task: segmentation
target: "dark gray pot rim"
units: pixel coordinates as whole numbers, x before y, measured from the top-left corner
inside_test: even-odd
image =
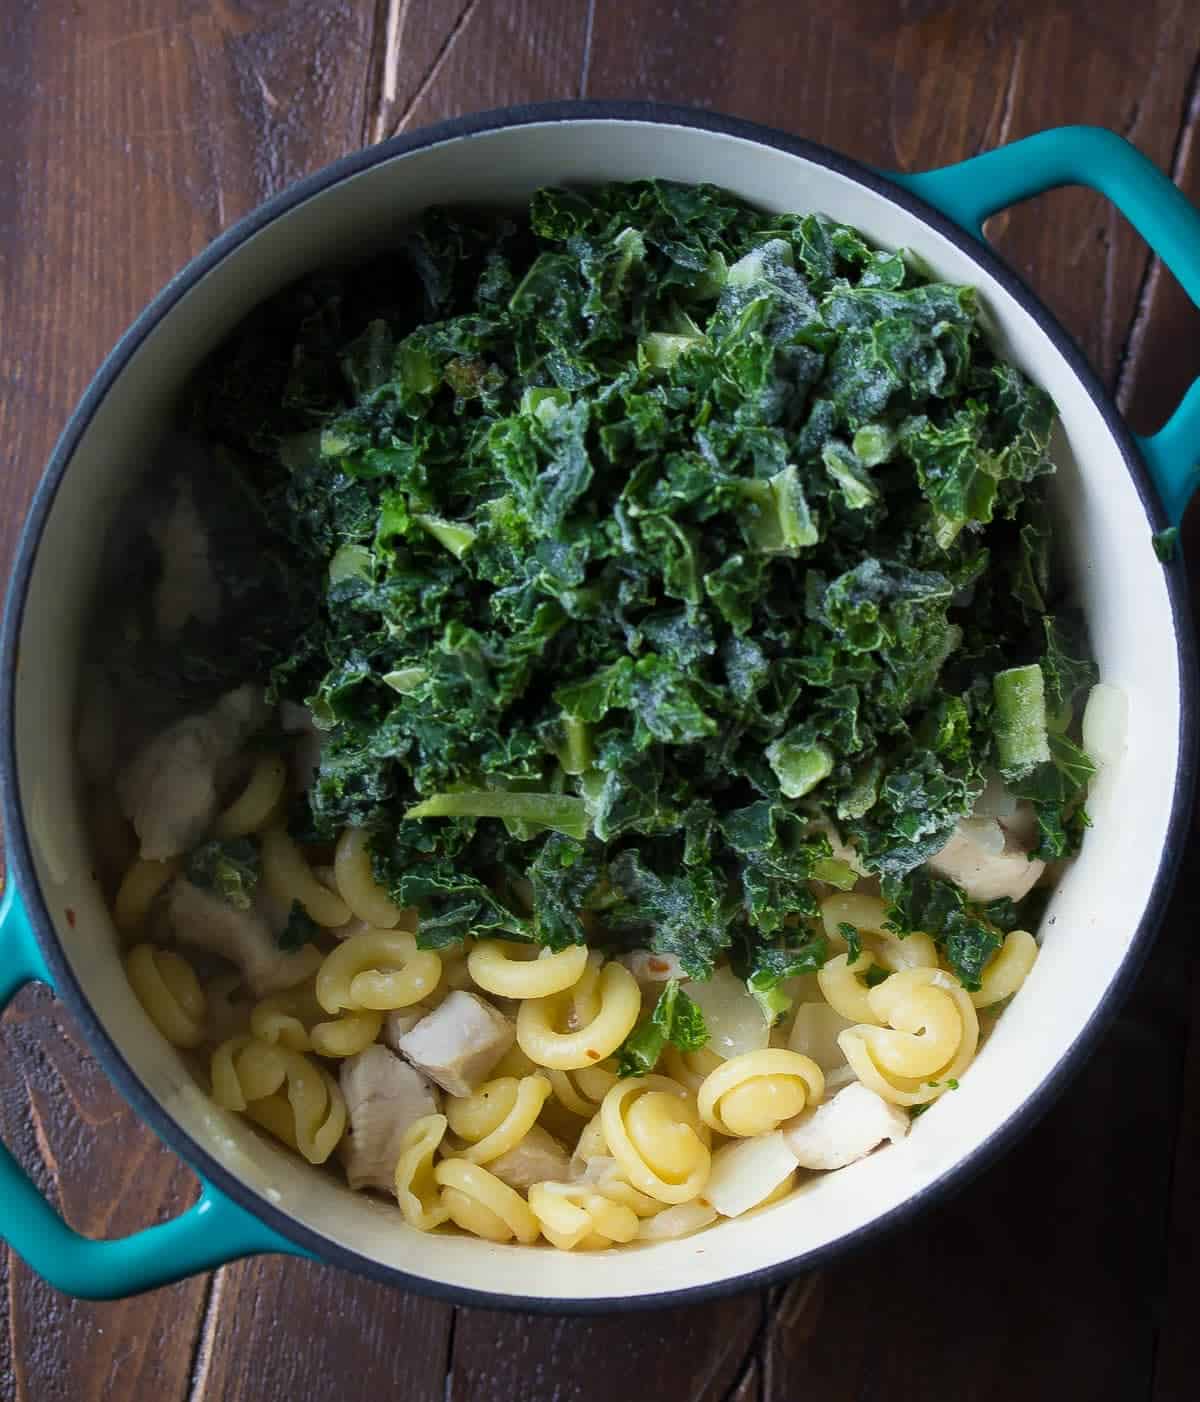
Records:
[[[1184,846],[1191,811],[1196,767],[1196,654],[1186,573],[1179,559],[1165,567],[1181,672],[1180,761],[1172,797],[1167,841],[1140,926],[1104,996],[1064,1057],[1031,1098],[972,1153],[902,1205],[836,1241],[765,1268],[713,1283],[624,1299],[560,1299],[488,1292],[448,1285],[381,1265],[313,1231],[249,1189],[171,1118],[132,1069],[98,1018],[68,965],[35,874],[17,778],[15,733],[16,663],[29,583],[44,525],[79,442],[111,386],[145,338],[202,277],[259,230],[312,197],[380,163],[428,147],[509,127],[578,121],[652,122],[734,136],[801,157],[840,173],[912,213],[962,249],[1004,287],[1050,338],[1101,413],[1135,485],[1152,532],[1169,524],[1132,434],[1073,340],[1032,291],[983,243],[964,232],[941,213],[877,172],[818,144],[743,120],[699,109],[637,102],[569,101],[506,107],[432,125],[344,157],[273,197],[216,238],[158,293],[106,357],[64,429],[33,497],[11,575],[0,644],[0,788],[10,868],[59,994],[79,1021],[105,1069],[132,1107],[179,1156],[222,1193],[315,1258],[453,1304],[545,1313],[590,1313],[681,1306],[771,1284],[877,1241],[964,1185],[996,1159],[1057,1101],[1130,991],[1163,919]]]

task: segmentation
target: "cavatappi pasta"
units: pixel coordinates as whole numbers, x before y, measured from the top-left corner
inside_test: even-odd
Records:
[[[1010,931],[981,972],[979,989],[969,993],[941,962],[935,942],[920,931],[901,938],[889,925],[885,903],[868,889],[817,892],[829,954],[820,970],[792,981],[788,1016],[772,1029],[726,969],[696,994],[721,1034],[688,1052],[667,1043],[651,1074],[621,1076],[617,1053],[653,1004],[671,962],[574,946],[552,951],[502,937],[422,948],[417,912],[398,906],[373,876],[367,832],[350,827],[328,848],[300,846],[282,826],[288,794],[288,767],[278,755],[259,756],[242,768],[240,785],[216,815],[208,840],[253,845],[260,882],[251,902],[214,907],[206,938],[176,927],[175,892],[195,875],[187,859],[132,860],[114,888],[113,921],[128,945],[124,961],[131,987],[157,1029],[171,1045],[206,1058],[213,1099],[315,1164],[336,1165],[357,1151],[357,1082],[345,1073],[369,1052],[389,1067],[409,1067],[419,1090],[389,1140],[376,1184],[391,1186],[401,1222],[419,1231],[463,1231],[493,1241],[585,1252],[682,1237],[787,1196],[806,1168],[789,1147],[788,1128],[855,1082],[892,1107],[922,1108],[956,1085],[977,1051],[981,1023],[1020,988],[1037,958],[1037,942],[1023,930]],[[306,936],[298,954],[224,928],[259,915],[278,932],[284,912]],[[460,1022],[489,1052],[465,1049],[452,1066],[439,1062],[441,1042],[453,1043]]]

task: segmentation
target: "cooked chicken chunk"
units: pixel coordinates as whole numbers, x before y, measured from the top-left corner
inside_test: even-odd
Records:
[[[397,1041],[397,1048],[404,1056],[452,1095],[465,1096],[477,1089],[515,1040],[514,1026],[487,1001],[474,994],[456,990]]]
[[[181,719],[146,742],[118,778],[117,787],[121,807],[138,834],[142,858],[161,861],[181,853],[202,839],[218,810],[220,782],[228,766],[250,735],[266,721],[267,711],[261,689],[248,684],[226,694],[210,711]]]
[[[859,1082],[854,1082],[814,1109],[806,1111],[781,1127],[785,1141],[801,1167],[817,1170],[835,1170],[865,1156],[886,1138],[896,1143],[907,1134],[910,1122],[908,1115]]]
[[[936,874],[954,881],[975,901],[989,901],[1006,896],[1018,901],[1032,888],[1044,870],[1044,862],[1030,857],[1028,851],[1007,828],[995,819],[972,817],[961,821],[947,844],[929,859],[928,865]]]
[[[524,1194],[533,1183],[549,1181],[560,1182],[569,1178],[569,1157],[566,1149],[541,1126],[534,1125],[519,1144],[487,1164],[488,1169],[511,1187]]]
[[[168,929],[179,942],[203,949],[228,960],[239,968],[252,993],[258,998],[292,987],[314,973],[321,960],[321,954],[310,944],[295,952],[281,951],[261,908],[242,910],[183,878],[177,878],[166,891],[164,912]]]
[[[430,1009],[421,1003],[406,1008],[387,1012],[384,1017],[381,1034],[381,1041],[394,1052],[400,1053],[399,1040],[415,1027],[417,1023],[429,1013]]]
[[[373,1187],[388,1193],[394,1192],[395,1167],[400,1155],[400,1143],[406,1131],[417,1120],[438,1111],[438,1095],[432,1083],[416,1069],[383,1046],[375,1043],[343,1062],[340,1072],[340,1086],[346,1102],[350,1131],[340,1153],[351,1189]]]

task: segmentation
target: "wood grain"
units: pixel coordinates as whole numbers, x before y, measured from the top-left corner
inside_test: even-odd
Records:
[[[579,95],[695,102],[790,129],[888,169],[942,164],[1057,122],[1094,121],[1123,131],[1200,199],[1198,47],[1192,0],[1065,6],[1055,0],[862,0],[840,5],[747,0],[373,0],[18,0],[0,9],[0,375],[0,559],[8,558],[26,501],[54,437],[101,356],[149,295],[222,227],[285,183],[370,139],[485,106]],[[1155,956],[1105,1044],[1056,1108],[1021,1145],[949,1203],[864,1253],[770,1293],[632,1319],[551,1319],[451,1309],[294,1259],[249,1261],[134,1302],[94,1305],[65,1301],[8,1257],[0,1313],[0,1398],[266,1402],[292,1396],[576,1402],[613,1397],[771,1402],[915,1395],[937,1399],[1193,1399],[1191,1290],[1200,1224],[1200,1034],[1191,945],[1198,909],[1195,847]],[[1159,423],[1200,367],[1196,311],[1110,205],[1085,191],[1063,191],[995,219],[988,232],[1077,337],[1138,427]],[[28,992],[0,1026],[0,1130],[74,1224],[95,1233],[127,1231],[189,1202],[193,1183],[122,1105],[58,1006]],[[1188,522],[1192,559],[1200,559],[1200,516]]]

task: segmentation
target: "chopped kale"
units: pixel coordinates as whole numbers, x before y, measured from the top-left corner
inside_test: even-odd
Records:
[[[290,952],[299,951],[305,944],[315,941],[321,929],[298,901],[293,901],[286,926],[277,937],[276,943],[280,949]]]
[[[708,1034],[700,1008],[683,991],[677,979],[670,979],[666,984],[650,1016],[631,1032],[617,1052],[619,1075],[623,1077],[649,1074],[654,1069],[668,1041],[684,1052],[698,1050],[708,1041]]]
[[[763,214],[718,189],[646,181],[585,190],[542,189],[519,215],[430,210],[386,256],[311,276],[265,302],[208,361],[188,397],[184,428],[207,443],[241,495],[244,589],[232,566],[222,588],[278,627],[237,643],[236,666],[309,709],[324,732],[320,769],[294,829],[329,838],[347,823],[370,829],[375,871],[397,901],[421,910],[419,941],[433,948],[487,932],[546,944],[648,945],[703,978],[726,951],[772,1017],[787,1003],[781,982],[824,962],[811,883],[854,884],[826,838],[833,822],[906,910],[921,866],[971,811],[998,756],[993,678],[1011,668],[1040,668],[1053,749],[1022,776],[1038,810],[1043,852],[1071,850],[1078,837],[1086,760],[1054,726],[1090,673],[1077,638],[1042,618],[1052,604],[1044,481],[1054,409],[1049,397],[988,347],[973,290],[927,280],[915,266],[823,216]],[[994,947],[996,925],[958,895],[938,897],[935,935],[969,987]]]
[[[185,866],[186,878],[195,885],[210,891],[238,910],[248,910],[252,904],[259,877],[259,855],[257,847],[249,837],[223,842],[215,840],[202,844],[189,853]]]

